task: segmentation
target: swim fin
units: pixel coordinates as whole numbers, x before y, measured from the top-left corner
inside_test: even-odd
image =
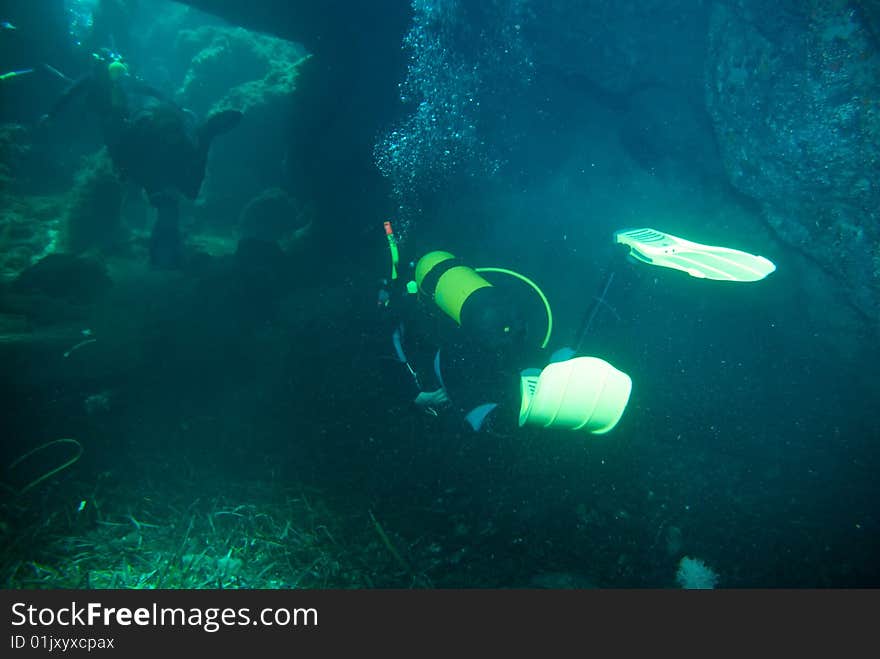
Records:
[[[243,113],[236,110],[225,110],[214,113],[208,117],[204,123],[199,127],[197,136],[200,147],[206,148],[214,138],[231,130],[237,126],[241,121],[243,117]]]
[[[193,200],[198,196],[206,171],[209,149],[214,138],[231,130],[240,123],[244,115],[236,110],[227,110],[213,113],[197,130],[196,137],[195,150],[184,159],[183,170],[178,179],[178,187],[185,196]]]
[[[694,242],[649,228],[618,230],[614,235],[615,242],[630,247],[630,256],[645,263],[684,271],[693,277],[726,281],[749,282],[761,280],[776,270],[776,265],[764,257],[725,247],[706,245]]]

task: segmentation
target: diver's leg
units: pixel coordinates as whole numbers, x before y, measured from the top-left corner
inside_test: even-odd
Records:
[[[176,196],[172,194],[158,194],[151,196],[151,202],[157,211],[157,217],[150,240],[150,255],[151,263],[154,267],[165,268],[180,268],[182,257],[182,249],[179,225],[179,202]]]
[[[178,184],[179,189],[188,198],[194,200],[198,195],[205,176],[209,150],[214,138],[231,130],[240,123],[244,113],[236,110],[226,110],[212,114],[197,131],[195,149],[188,166],[184,171]]]

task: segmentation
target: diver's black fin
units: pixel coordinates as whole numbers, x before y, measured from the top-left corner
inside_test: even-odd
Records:
[[[212,141],[216,137],[229,131],[239,124],[243,117],[243,113],[236,110],[226,110],[211,114],[198,129],[196,137],[197,141],[195,154],[192,161],[187,168],[179,185],[181,192],[190,199],[194,199],[198,196],[205,174],[208,156]]]
[[[236,110],[225,110],[210,115],[198,131],[198,137],[199,145],[206,148],[214,138],[231,130],[239,124],[243,117],[243,113]]]

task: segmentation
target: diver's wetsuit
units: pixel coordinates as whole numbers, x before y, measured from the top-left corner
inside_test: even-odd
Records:
[[[150,239],[149,248],[151,262],[154,266],[171,268],[179,266],[182,256],[182,244],[179,225],[179,201],[172,191],[151,196],[149,201],[157,211],[157,216]]]
[[[158,90],[136,78],[126,75],[114,79],[107,64],[101,61],[91,73],[78,81],[57,101],[47,116],[53,118],[76,98],[83,97],[89,107],[100,119],[105,145],[118,172],[144,189],[152,206],[157,209],[157,219],[150,241],[150,258],[153,265],[165,268],[179,267],[182,254],[179,225],[179,194],[193,200],[197,197],[205,174],[208,152],[213,138],[237,125],[243,114],[232,110],[215,113],[196,131],[192,130],[182,109]]]
[[[180,194],[193,201],[198,195],[205,175],[209,149],[214,137],[231,129],[241,121],[242,113],[232,110],[221,111],[212,115],[196,130],[192,130],[182,110],[175,105],[167,102],[147,104],[131,118],[120,138],[115,163],[121,174],[143,187],[151,204],[157,211],[157,220],[150,242],[151,263],[160,267],[178,267],[182,253],[178,223]]]
[[[90,73],[80,78],[59,97],[47,114],[47,119],[54,119],[76,99],[83,98],[88,109],[99,118],[104,142],[112,159],[116,162],[119,154],[119,145],[131,115],[135,108],[137,96],[143,99],[151,98],[164,102],[169,102],[165,94],[136,77],[128,76],[113,80],[105,61],[95,65]]]
[[[91,72],[79,79],[57,99],[46,117],[53,120],[76,99],[82,98],[88,110],[98,116],[104,143],[117,171],[145,189],[151,204],[157,211],[157,219],[150,241],[151,263],[164,267],[175,267],[179,264],[181,251],[178,221],[180,205],[170,189],[176,187],[165,180],[169,175],[168,161],[181,166],[166,155],[171,149],[165,135],[158,135],[155,130],[143,131],[144,120],[155,107],[166,108],[167,113],[181,114],[181,110],[160,91],[136,77],[126,75],[112,78],[108,62],[102,61],[95,64]],[[177,123],[183,125],[182,116]]]
[[[442,386],[435,372],[437,365],[449,399],[448,403],[422,407],[458,419],[463,423],[468,412],[483,404],[492,403],[497,405],[489,417],[492,428],[505,434],[516,428],[520,402],[520,370],[530,364],[523,362],[528,352],[523,346],[525,333],[513,333],[502,338],[490,331],[466,330],[433,309],[420,308],[424,303],[415,296],[403,293],[390,301],[389,309],[381,309],[390,354],[396,355],[393,332],[403,330],[399,339],[408,361],[398,365],[401,394],[414,403],[419,393],[430,392]],[[494,314],[508,315],[488,301],[483,307],[489,317],[484,328],[492,324]],[[433,342],[426,340],[426,335],[437,336],[440,351]],[[416,373],[416,377],[409,371],[410,366]]]

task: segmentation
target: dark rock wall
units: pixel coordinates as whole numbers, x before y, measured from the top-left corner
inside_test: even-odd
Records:
[[[302,69],[297,85],[300,102],[296,104],[291,119],[289,184],[298,198],[315,202],[321,215],[328,216],[335,222],[361,217],[365,206],[380,204],[387,198],[387,186],[373,166],[372,153],[374,137],[399,110],[397,86],[405,72],[406,60],[400,44],[411,19],[410,3],[406,0],[378,0],[372,2],[285,0],[185,0],[186,4],[214,14],[243,27],[266,32],[302,43],[313,56]],[[340,183],[345,185],[345,194],[339,194]]]
[[[767,221],[784,242],[796,248],[842,282],[852,303],[867,317],[876,320],[880,314],[880,75],[880,57],[871,24],[857,4],[840,1],[805,2],[793,0],[770,4],[753,0],[740,0],[732,3],[715,3],[709,32],[710,46],[706,66],[706,104],[713,120],[726,171],[732,185],[759,203]]]

